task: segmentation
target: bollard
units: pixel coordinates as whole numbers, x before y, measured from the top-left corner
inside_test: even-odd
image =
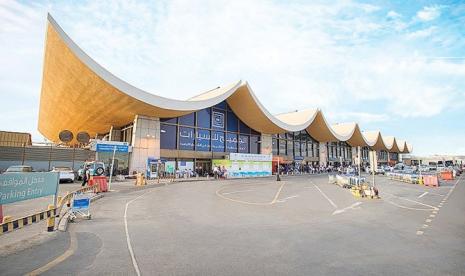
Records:
[[[58,196],[57,199],[57,205],[60,206],[61,204],[62,198],[63,200],[62,196]]]
[[[49,215],[51,216],[47,218],[47,231],[49,232],[53,232],[55,227],[55,216]],[[53,210],[55,206],[53,204],[49,204],[47,210]]]
[[[70,194],[68,190],[66,193],[65,199],[66,198],[67,200],[66,201],[67,207],[70,207],[71,201],[71,196],[68,194]]]
[[[0,203],[0,222],[3,222],[3,213],[2,206]]]
[[[12,216],[4,216],[3,219],[2,223],[4,223],[2,224],[8,223],[7,230],[8,232],[13,230],[13,223],[10,223],[12,220],[13,219]]]

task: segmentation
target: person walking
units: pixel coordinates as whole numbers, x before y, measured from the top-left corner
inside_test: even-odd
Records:
[[[89,166],[85,166],[83,173],[83,181],[81,186],[84,187],[87,183],[88,185],[88,182],[90,178],[90,170]]]

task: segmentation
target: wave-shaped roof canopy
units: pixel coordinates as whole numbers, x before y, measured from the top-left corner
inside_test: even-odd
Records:
[[[108,132],[111,126],[124,126],[133,121],[135,115],[141,115],[165,118],[175,117],[213,106],[225,100],[237,116],[250,127],[262,133],[273,134],[305,130],[316,140],[322,142],[345,141],[352,146],[368,146],[377,150],[386,150],[394,152],[407,153],[411,151],[411,147],[405,142],[389,136],[384,138],[379,131],[362,132],[357,123],[338,124],[330,126],[320,109],[311,109],[276,115],[272,115],[260,102],[247,82],[242,80],[208,91],[184,101],[167,98],[152,94],[133,86],[112,74],[87,55],[62,29],[49,14],[48,19],[42,87],[39,116],[39,130],[44,136],[53,141],[58,141],[59,131],[66,129],[76,133],[85,131],[92,135]]]

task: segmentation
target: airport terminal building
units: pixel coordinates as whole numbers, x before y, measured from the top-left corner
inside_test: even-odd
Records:
[[[66,129],[75,134],[85,132],[93,138],[127,143],[130,147],[129,153],[118,153],[118,167],[130,172],[146,170],[148,160],[168,162],[178,168],[205,171],[210,170],[214,159],[224,159],[236,154],[259,154],[272,155],[273,162],[314,165],[339,164],[354,164],[359,150],[362,163],[368,163],[371,155],[380,164],[396,163],[403,153],[411,153],[412,147],[404,141],[394,137],[382,135],[379,131],[361,131],[360,126],[355,122],[330,125],[320,109],[311,109],[276,115],[270,114],[255,95],[247,82],[241,80],[200,94],[184,101],[165,98],[146,92],[127,83],[112,74],[97,63],[78,47],[54,20],[49,15],[47,30],[38,129],[49,140],[59,143],[59,133]],[[75,139],[70,143],[79,143]]]

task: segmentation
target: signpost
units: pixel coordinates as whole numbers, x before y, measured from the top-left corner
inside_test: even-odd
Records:
[[[6,204],[37,198],[54,195],[54,206],[56,206],[57,194],[58,194],[59,172],[37,172],[33,173],[13,173],[0,175],[0,205]]]

